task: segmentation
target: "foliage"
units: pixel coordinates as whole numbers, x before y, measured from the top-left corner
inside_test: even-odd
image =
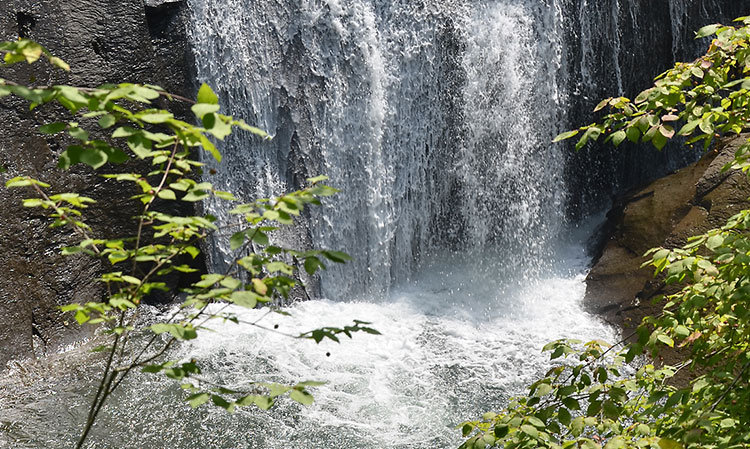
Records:
[[[63,106],[72,116],[71,120],[45,124],[38,131],[71,142],[59,156],[59,167],[65,169],[80,163],[97,170],[109,163],[122,163],[135,157],[143,162],[126,166],[148,169],[143,173],[115,169],[104,177],[124,184],[123,191],[134,191],[132,199],[142,210],[135,218],[135,235],[107,239],[96,235],[83,216],[94,200],[76,193],[48,193],[49,185],[27,176],[14,177],[5,184],[9,188],[26,188],[35,195],[23,201],[25,207],[43,209],[52,219],[51,227],[69,227],[79,235],[79,244],[62,249],[63,255],[100,258],[111,268],[97,279],[106,287],[106,298],[89,298],[63,307],[63,311],[73,313],[78,323],[101,325],[110,341],[96,350],[106,352],[105,367],[77,448],[82,446],[97,416],[109,396],[134,369],[161,374],[180,382],[192,407],[210,403],[232,412],[236,407],[254,405],[267,410],[280,395],[287,394],[293,400],[308,405],[313,399],[307,389],[320,384],[309,380],[292,385],[255,383],[245,392],[213,384],[201,377],[201,368],[195,360],[164,360],[169,348],[179,341],[195,339],[211,320],[241,322],[231,305],[244,308],[271,307],[300,285],[296,275],[299,265],[312,276],[328,262],[342,263],[350,259],[342,252],[327,250],[296,250],[273,243],[272,235],[279,227],[292,225],[308,205],[320,205],[320,199],[335,194],[336,190],[323,184],[325,177],[310,178],[308,188],[274,198],[241,203],[230,193],[215,189],[211,183],[198,180],[202,164],[194,158],[199,147],[220,161],[221,155],[211,139],[223,139],[237,128],[267,139],[265,132],[219,112],[219,99],[207,84],[201,87],[194,102],[151,85],[121,84],[88,88],[59,85],[28,87],[0,77],[0,97],[15,95],[29,101],[31,110],[53,102]],[[244,221],[229,238],[234,257],[225,272],[204,274],[185,291],[185,300],[173,315],[144,329],[136,327],[139,306],[148,294],[171,289],[164,278],[170,274],[196,272],[190,261],[199,256],[199,243],[222,228],[213,216],[165,213],[168,202],[195,203],[211,196],[236,204],[230,212]],[[5,65],[21,62],[34,63],[43,58],[65,71],[70,67],[34,41],[22,40],[0,43]],[[320,342],[325,337],[336,341],[341,333],[351,338],[353,332],[378,333],[365,322],[357,321],[343,328],[327,327],[291,336]],[[171,111],[155,107],[160,102],[190,102],[196,124],[176,118]],[[258,322],[246,324],[264,328]]]
[[[550,343],[544,349],[561,362],[530,387],[527,395],[515,399],[507,409],[461,425],[466,440],[461,448],[507,447],[583,448],[658,448],[665,449],[750,447],[750,224],[750,209],[731,218],[725,227],[691,238],[685,247],[674,249],[656,248],[647,253],[649,265],[670,284],[683,286],[679,292],[663,297],[663,312],[658,316],[646,317],[636,332],[614,347],[598,341],[585,343],[563,340]],[[750,128],[750,17],[744,17],[737,27],[713,25],[702,28],[697,37],[716,35],[706,55],[690,63],[679,63],[656,79],[654,86],[640,93],[633,101],[624,97],[605,99],[595,110],[610,110],[599,122],[559,135],[557,141],[579,136],[577,149],[603,136],[617,145],[628,139],[633,142],[651,142],[657,149],[676,136],[686,137],[690,143],[702,142],[706,149],[717,136],[740,133]],[[640,356],[648,351],[653,355],[666,348],[680,347],[688,356],[679,365],[655,367]],[[750,170],[750,141],[744,141],[725,170]],[[689,370],[689,382],[675,382],[674,375],[680,370]]]

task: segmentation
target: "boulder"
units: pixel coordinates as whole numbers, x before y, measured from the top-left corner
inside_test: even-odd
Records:
[[[658,294],[665,293],[663,284],[654,279],[653,269],[641,266],[645,260],[643,256],[648,249],[661,246],[673,248],[684,245],[689,237],[724,225],[727,219],[741,210],[750,208],[750,184],[745,174],[738,171],[722,171],[722,167],[733,158],[735,149],[749,136],[743,135],[720,142],[716,149],[707,153],[697,162],[656,181],[644,188],[636,189],[617,201],[609,213],[603,246],[588,275],[585,303],[589,310],[602,316],[611,323],[622,328],[626,334],[640,323],[644,316],[659,313],[662,305],[653,303],[652,298]]]

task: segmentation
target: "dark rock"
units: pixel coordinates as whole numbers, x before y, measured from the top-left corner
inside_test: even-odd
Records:
[[[600,257],[595,262],[588,276],[585,302],[590,310],[601,315],[608,321],[623,328],[627,332],[639,324],[644,316],[660,313],[662,305],[651,303],[656,294],[667,293],[662,284],[653,278],[653,269],[640,267],[645,260],[643,254],[653,246],[677,247],[685,244],[690,237],[724,225],[727,219],[743,209],[750,208],[750,183],[741,171],[722,172],[721,168],[733,158],[734,151],[748,136],[741,136],[724,142],[716,150],[708,153],[696,163],[654,182],[647,187],[627,195],[616,203],[609,215],[608,235]]]
[[[43,85],[57,83],[92,86],[108,82],[135,82],[156,84],[178,94],[191,95],[192,65],[185,37],[185,8],[182,1],[146,8],[142,0],[123,0],[108,2],[89,0],[6,0],[0,13],[0,41],[27,37],[37,41],[70,64],[72,71],[67,75],[45,64],[38,64],[32,67],[20,64],[0,70],[0,76],[20,82]],[[79,238],[67,229],[48,229],[50,220],[38,211],[21,207],[21,199],[30,192],[0,187],[0,200],[4,208],[4,219],[0,224],[0,315],[0,368],[8,359],[40,355],[87,333],[87,329],[64,321],[57,307],[73,301],[96,301],[102,297],[102,289],[93,281],[103,267],[98,262],[84,257],[61,257],[61,247],[77,243]],[[64,143],[34,132],[41,124],[67,117],[59,110],[46,106],[30,112],[26,103],[10,97],[0,99],[0,165],[8,171],[0,175],[0,182],[21,175],[30,175],[51,184],[51,191],[75,191],[99,201],[84,216],[95,234],[110,237],[133,234],[132,218],[138,212],[127,199],[131,194],[121,184],[102,179],[86,168],[76,167],[65,173],[56,168],[57,157],[64,148]]]

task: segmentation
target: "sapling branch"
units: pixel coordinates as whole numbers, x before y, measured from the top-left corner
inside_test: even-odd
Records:
[[[167,168],[163,174],[159,184],[152,194],[151,198],[149,200],[145,205],[139,221],[138,229],[136,233],[136,242],[134,251],[137,253],[139,249],[143,231],[144,221],[148,211],[151,205],[163,187],[169,174],[169,169],[175,157],[178,146],[178,141],[175,139],[171,154],[168,160]],[[136,276],[137,258],[134,256],[131,271],[131,276]]]

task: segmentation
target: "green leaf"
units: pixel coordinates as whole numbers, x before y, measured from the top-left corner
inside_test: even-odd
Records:
[[[580,405],[579,401],[573,398],[567,397],[562,399],[563,404],[568,408],[572,410],[580,410]]]
[[[566,426],[570,425],[572,418],[572,417],[569,411],[565,408],[559,408],[558,411],[558,419],[562,424]]]
[[[674,331],[675,335],[676,335],[683,338],[687,338],[690,334],[690,333],[689,329],[682,325],[679,325],[675,327]]]
[[[634,143],[638,143],[641,135],[641,131],[636,127],[638,126],[629,126],[627,129],[626,133],[628,140],[629,140]]]
[[[320,182],[325,181],[329,179],[328,176],[322,175],[314,177],[312,177],[307,179],[307,183],[308,182],[311,184],[316,184]]]
[[[209,393],[199,393],[191,396],[187,398],[187,401],[191,407],[195,409],[209,401],[210,397]]]
[[[74,111],[88,105],[88,99],[80,93],[79,89],[74,87],[68,86],[55,86],[55,88],[58,92],[58,101],[67,100],[70,104],[65,107]]]
[[[737,424],[736,420],[729,418],[725,418],[727,419],[723,419],[720,423],[720,427],[726,429],[733,428]]]
[[[67,123],[61,122],[55,122],[57,123],[52,123],[41,126],[39,129],[40,132],[46,134],[55,134],[61,132],[67,128]]]
[[[553,143],[560,142],[560,141],[568,139],[575,136],[579,133],[579,130],[573,130],[571,131],[563,132],[558,135],[553,139]]]
[[[230,301],[239,306],[251,309],[256,307],[258,302],[258,295],[252,292],[242,290],[234,292],[230,295]]]
[[[83,129],[76,126],[72,126],[68,129],[68,133],[70,136],[82,141],[85,142],[89,140],[89,133]]]
[[[534,416],[529,416],[527,420],[530,424],[537,428],[541,429],[545,428],[545,423],[541,420]]]
[[[214,144],[204,135],[200,133],[199,139],[203,148],[207,151],[219,162],[221,162],[222,158],[221,154],[216,148]]]
[[[650,427],[646,424],[641,423],[637,425],[636,430],[637,433],[643,436],[649,436],[651,432]]]
[[[113,115],[109,114],[105,114],[100,117],[98,121],[99,126],[103,129],[107,129],[111,127],[115,124],[117,120],[116,119]]]
[[[347,254],[343,252],[337,251],[324,250],[322,253],[326,258],[336,263],[345,263],[353,259]]]
[[[207,191],[199,189],[193,189],[186,193],[181,199],[182,201],[191,202],[196,202],[204,199],[209,197],[211,195]]]
[[[164,123],[175,117],[173,115],[173,114],[167,111],[159,110],[149,110],[136,114],[135,117],[136,118],[147,123],[154,124],[159,124]]]
[[[694,120],[690,121],[683,126],[678,132],[677,134],[681,136],[687,136],[689,135],[700,125],[701,121],[699,118],[698,120]]]
[[[612,140],[613,144],[617,147],[618,146],[624,141],[627,136],[627,132],[621,130],[616,132],[612,135]]]
[[[246,235],[245,231],[241,231],[232,235],[229,241],[231,250],[235,250],[239,248],[244,244]]]
[[[603,402],[602,407],[605,416],[611,419],[616,420],[620,415],[621,411],[618,407],[613,401],[608,400]]]
[[[552,387],[550,384],[546,383],[542,383],[540,384],[539,384],[534,393],[534,396],[539,397],[541,397],[548,394],[552,391]]]
[[[310,275],[315,274],[319,268],[325,268],[325,267],[316,256],[311,256],[306,258],[304,264],[304,268],[306,272]]]
[[[274,400],[272,398],[263,396],[256,396],[255,399],[255,405],[262,409],[263,410],[267,410],[271,408],[274,404]]]
[[[667,142],[667,138],[660,132],[659,132],[655,134],[654,134],[652,139],[651,140],[652,143],[657,150],[661,150],[665,146]]]
[[[18,177],[10,179],[6,183],[6,187],[9,188],[20,187],[24,187],[33,185],[33,181],[30,179],[23,177]]]
[[[169,189],[163,189],[158,192],[157,196],[162,199],[167,200],[176,200],[176,197],[175,192]]]
[[[196,338],[197,334],[194,328],[190,324],[183,325],[177,324],[157,323],[150,327],[153,332],[158,335],[165,333],[168,333],[179,340],[190,340]]]
[[[115,129],[115,130],[112,134],[112,138],[130,137],[131,136],[143,132],[128,126],[122,126],[124,127],[119,127]]]
[[[304,390],[292,389],[289,395],[291,399],[303,405],[309,406],[313,403],[314,399],[311,394]]]
[[[203,121],[208,133],[221,140],[224,140],[232,132],[231,125],[226,117],[215,114],[208,114],[203,117]],[[211,120],[207,120],[210,116]]]
[[[258,294],[262,295],[266,295],[268,292],[268,287],[262,280],[257,278],[253,278],[251,281],[253,288]]]
[[[644,102],[648,100],[653,90],[653,87],[652,89],[648,89],[644,91],[643,91],[638,95],[634,101],[635,104],[639,104]]]
[[[141,133],[134,133],[129,136],[127,142],[128,146],[131,150],[138,158],[143,159],[148,157],[151,153],[152,141],[147,138]],[[113,135],[118,134],[117,129]],[[118,128],[119,130],[124,128]]]
[[[684,446],[678,442],[671,439],[665,438],[661,438],[658,442],[659,447],[662,449],[684,449]]]
[[[508,435],[510,429],[508,425],[505,425],[502,424],[495,426],[494,431],[493,431],[496,438],[503,438]]]
[[[70,66],[63,60],[58,57],[53,56],[49,58],[50,63],[55,66],[65,71],[69,72],[70,70]]]
[[[720,24],[711,24],[713,25],[708,25],[701,28],[696,32],[696,39],[707,37],[715,34],[718,29],[723,26]],[[668,448],[661,448],[664,449],[670,449]]]
[[[220,108],[218,104],[197,103],[191,107],[192,112],[195,114],[198,119],[201,119],[207,114],[218,112]]]
[[[607,98],[603,100],[594,108],[594,112],[597,112],[605,107],[609,104],[612,99],[611,98]]]
[[[657,337],[658,340],[670,347],[674,347],[674,343],[673,339],[668,336],[664,334],[659,334]]]
[[[213,104],[215,105],[219,103],[219,100],[217,96],[213,91],[207,84],[203,83],[199,89],[197,96],[197,103],[209,104]]]
[[[79,156],[79,160],[80,162],[90,166],[95,169],[97,169],[104,165],[107,161],[108,157],[107,153],[101,150],[94,148],[89,148],[82,151]]]
[[[522,431],[526,434],[532,438],[538,438],[539,434],[538,430],[534,427],[530,425],[526,424],[520,426],[521,431]]]
[[[622,449],[626,447],[627,447],[626,440],[622,437],[620,435],[609,440],[605,446],[604,445],[604,449]]]
[[[269,244],[269,240],[268,236],[264,233],[258,230],[257,230],[253,233],[252,237],[252,241],[258,244],[263,246],[267,246]]]

